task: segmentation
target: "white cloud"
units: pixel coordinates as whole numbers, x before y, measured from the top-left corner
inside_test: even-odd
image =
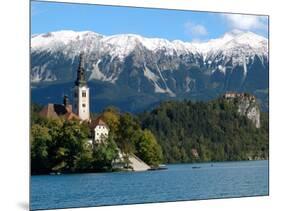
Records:
[[[191,22],[186,22],[184,26],[185,30],[185,33],[188,35],[190,35],[194,37],[206,36],[208,33],[207,29],[203,25],[199,24],[195,24]]]
[[[246,15],[237,14],[223,14],[222,16],[226,21],[229,26],[230,27],[234,29],[247,30],[263,30],[267,29],[267,17],[265,16]]]

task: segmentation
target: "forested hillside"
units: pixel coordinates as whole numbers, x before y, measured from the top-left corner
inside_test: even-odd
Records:
[[[268,113],[261,113],[261,128],[256,128],[252,122],[247,117],[240,115],[237,111],[237,105],[233,102],[221,98],[208,102],[172,101],[163,103],[152,111],[139,115],[141,121],[142,127],[151,130],[156,137],[163,150],[165,162],[170,163],[185,162],[238,160],[261,159],[268,159]]]
[[[228,161],[262,159],[268,159],[269,140],[268,113],[261,113],[261,127],[257,128],[246,116],[239,113],[236,102],[221,98],[207,102],[175,101],[164,102],[151,111],[136,115],[120,112],[117,108],[109,107],[99,114],[92,114],[93,120],[100,115],[110,128],[109,138],[106,144],[99,144],[92,147],[86,143],[91,137],[89,124],[76,121],[68,121],[61,119],[48,119],[40,117],[38,113],[42,107],[33,104],[31,116],[31,168],[33,173],[46,173],[55,171],[70,172],[109,171],[113,170],[112,162],[118,158],[118,148],[126,154],[133,153],[151,166],[157,166],[161,163],[174,163],[220,161]]]

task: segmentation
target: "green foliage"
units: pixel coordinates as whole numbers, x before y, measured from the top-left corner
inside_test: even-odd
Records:
[[[130,154],[134,153],[140,158],[148,164],[154,166],[158,166],[162,159],[162,151],[160,146],[151,131],[141,129],[139,121],[137,117],[129,113],[122,114],[115,108],[110,107],[104,110],[103,115],[105,122],[109,125],[111,137],[114,139],[119,148],[124,154],[125,160],[125,164],[129,165],[129,160],[125,158]]]
[[[49,129],[46,127],[42,126],[38,124],[33,124],[31,130],[31,135],[32,133],[31,140],[31,163],[32,167],[38,169],[40,168],[42,172],[46,172],[48,170],[50,163],[49,165],[48,154],[48,146],[52,139],[49,133]]]
[[[119,110],[113,107],[108,107],[110,108],[105,109],[103,113],[102,112],[102,117],[109,127],[112,134],[116,134],[120,125],[120,115]]]
[[[216,161],[235,160],[262,159],[268,159],[268,117],[267,113],[261,113],[261,128],[255,128],[252,122],[245,117],[237,113],[237,108],[234,102],[227,101],[222,99],[218,99],[210,102],[195,102],[185,101],[181,102],[177,101],[163,103],[158,107],[150,112],[143,113],[138,116],[140,120],[143,128],[146,128],[152,131],[162,148],[163,152],[164,161],[169,163],[186,162]],[[192,149],[196,149],[199,156],[197,159],[192,153]]]
[[[54,171],[56,172],[59,171],[72,172],[85,169],[85,166],[90,166],[85,164],[85,160],[90,160],[90,154],[92,157],[92,153],[89,154],[89,146],[88,147],[87,141],[89,134],[89,130],[87,126],[76,121],[67,121],[60,119],[49,119],[37,118],[36,122],[32,124],[31,129],[31,169],[32,173],[46,173]]]
[[[109,171],[113,170],[113,161],[119,158],[119,152],[118,148],[124,153],[123,156],[128,158],[131,153],[135,153],[148,162],[149,165],[157,166],[162,159],[162,152],[160,146],[151,132],[147,131],[142,131],[139,123],[137,117],[128,113],[122,114],[115,108],[109,107],[101,114],[104,120],[108,125],[110,129],[109,137],[101,143],[92,145],[86,142],[91,136],[88,124],[77,121],[68,121],[59,118],[51,119],[42,118],[38,113],[40,109],[33,105],[31,119],[31,149],[32,173],[67,172]],[[129,159],[124,159],[125,165],[129,166]]]
[[[113,136],[109,136],[107,140],[107,141],[97,144],[96,143],[93,147],[93,160],[94,168],[97,170],[112,170],[112,164],[114,160],[118,159],[119,155],[118,152],[118,148],[115,142],[112,137]]]
[[[165,102],[150,112],[146,112],[136,116],[129,113],[120,113],[118,109],[109,106],[101,115],[111,130],[107,140],[99,144],[90,145],[87,141],[91,136],[88,124],[75,121],[67,121],[63,119],[48,119],[40,117],[38,113],[41,107],[37,105],[32,105],[31,116],[31,173],[68,172],[113,171],[113,162],[118,159],[119,153],[118,149],[124,153],[125,158],[133,153],[149,165],[157,166],[163,161],[167,163],[214,161],[260,159],[268,159],[268,134],[269,128],[268,113],[261,113],[261,128],[257,128],[244,116],[238,114],[236,102],[228,101],[221,99],[208,102],[200,102],[180,101]],[[129,159],[125,160],[125,166],[129,164]]]
[[[65,121],[60,131],[60,135],[59,139],[60,145],[61,146],[66,149],[64,154],[62,156],[67,165],[63,168],[66,170],[71,171],[75,171],[75,164],[77,157],[81,157],[81,153],[84,153],[86,149],[85,145],[87,144],[87,139],[89,135],[89,133],[86,128],[77,121]]]
[[[118,131],[116,135],[116,143],[125,154],[133,153],[135,151],[134,142],[134,138],[135,140],[138,136],[138,130],[140,130],[140,126],[135,117],[128,113],[126,113],[120,116],[120,121]]]
[[[158,144],[155,137],[152,133],[152,132],[148,130],[143,130],[145,131],[142,131],[139,137],[135,144],[136,144],[135,149],[136,147],[137,156],[139,156],[145,162],[149,165],[152,166],[158,166],[162,160],[163,158],[162,154],[162,150],[160,146]]]

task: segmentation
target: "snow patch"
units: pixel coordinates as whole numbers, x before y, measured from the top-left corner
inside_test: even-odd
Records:
[[[89,80],[93,80],[94,79],[98,80],[105,81],[112,83],[115,83],[118,78],[119,77],[115,77],[112,75],[109,77],[107,77],[101,72],[99,68],[99,65],[101,61],[100,59],[95,63],[93,64],[93,68],[91,72],[91,74],[89,78]]]
[[[58,80],[57,79],[57,77],[53,74],[52,74],[51,70],[47,69],[47,64],[42,65],[44,66],[37,66],[32,68],[31,78],[31,82],[36,83],[40,82],[41,81],[46,81],[50,82]]]
[[[93,64],[93,67],[92,72],[89,78],[89,80],[95,79],[104,81],[106,77],[99,69],[99,66],[98,66],[101,61],[102,60],[98,60],[97,62]]]
[[[219,71],[225,74],[226,70],[226,67],[221,65],[218,65],[218,69],[221,70]]]
[[[145,66],[144,69],[144,76],[150,80],[154,82],[157,82],[159,79],[159,77],[148,68]]]

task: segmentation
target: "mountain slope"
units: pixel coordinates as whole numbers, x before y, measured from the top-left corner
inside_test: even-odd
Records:
[[[173,41],[157,38],[146,38],[138,35],[130,34],[107,36],[88,31],[81,32],[67,31],[58,31],[44,34],[33,35],[31,42],[31,79],[34,91],[39,93],[43,83],[45,91],[55,84],[58,86],[75,80],[79,54],[83,51],[85,56],[86,66],[86,76],[88,80],[106,87],[112,87],[111,93],[96,93],[111,95],[117,89],[128,89],[130,94],[121,97],[132,97],[134,103],[139,95],[150,96],[155,100],[146,102],[147,106],[165,98],[210,99],[228,90],[237,91],[246,91],[257,95],[264,102],[269,98],[265,90],[268,90],[268,39],[250,32],[241,32],[235,31],[227,33],[222,37],[203,43],[190,43],[177,40]],[[36,102],[44,102],[44,96],[33,98]],[[118,99],[113,101],[108,97],[108,102],[119,105]],[[267,105],[263,103],[265,110]],[[129,93],[124,90],[124,94]],[[131,111],[136,111],[132,107]]]

